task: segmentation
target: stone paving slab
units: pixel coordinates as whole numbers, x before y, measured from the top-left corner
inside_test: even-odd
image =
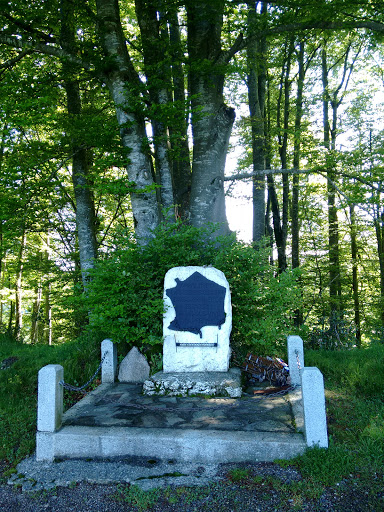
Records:
[[[22,487],[23,492],[46,490],[58,487],[67,487],[79,482],[86,482],[92,484],[103,484],[128,483],[139,487],[144,490],[160,487],[165,487],[173,485],[202,486],[221,479],[218,474],[219,464],[207,464],[189,463],[172,460],[161,460],[138,457],[129,457],[123,460],[64,460],[52,462],[39,462],[32,456],[23,460],[17,467],[17,471],[8,479],[8,484]]]
[[[77,404],[64,415],[62,426],[104,427],[119,427],[198,430],[295,433],[293,418],[290,402],[283,396],[270,397],[262,399],[250,396],[235,399],[227,398],[173,397],[143,396],[141,392],[142,386],[133,384],[121,383],[102,385]]]

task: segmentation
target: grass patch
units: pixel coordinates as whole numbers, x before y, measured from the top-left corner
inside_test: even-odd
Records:
[[[377,398],[384,400],[384,344],[374,344],[371,346],[359,349],[335,351],[319,350],[318,351],[312,350],[305,351],[305,366],[317,366],[322,372],[327,382],[333,386],[343,387],[347,391],[348,395]]]
[[[37,410],[37,381],[39,369],[48,364],[61,364],[64,368],[64,377],[67,382],[77,385],[85,383],[94,372],[100,360],[100,348],[94,344],[74,342],[54,346],[21,344],[2,338],[0,342],[0,363],[6,359],[13,357],[18,359],[8,368],[0,370],[0,387],[2,391],[0,395],[0,458],[8,467],[12,467],[25,457],[33,452],[35,448],[35,441]],[[65,400],[70,404],[72,397],[69,393],[65,393]]]

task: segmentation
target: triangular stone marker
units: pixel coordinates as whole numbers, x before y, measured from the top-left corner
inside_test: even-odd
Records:
[[[118,377],[119,382],[133,382],[138,383],[143,382],[149,378],[150,367],[146,359],[139,351],[137,347],[133,347],[120,364],[119,370]]]

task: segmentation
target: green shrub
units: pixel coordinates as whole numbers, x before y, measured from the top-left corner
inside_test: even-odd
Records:
[[[213,240],[212,233],[215,228],[199,229],[177,223],[173,225],[162,226],[156,231],[154,239],[142,248],[130,240],[119,241],[119,249],[98,262],[92,274],[87,297],[84,297],[84,307],[91,312],[88,332],[93,336],[110,338],[119,343],[124,342],[131,346],[135,345],[149,356],[162,350],[163,283],[166,272],[172,267],[194,265],[200,266],[211,265],[224,272],[231,288],[233,315],[233,324],[231,344],[236,354],[241,358],[248,349],[259,354],[275,355],[285,349],[285,336],[290,333],[292,312],[297,306],[298,297],[294,274],[288,271],[278,277],[274,275],[274,268],[269,265],[266,249],[255,250],[252,246],[237,242],[231,237]]]

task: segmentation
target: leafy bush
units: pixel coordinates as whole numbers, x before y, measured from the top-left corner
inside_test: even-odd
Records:
[[[310,334],[310,348],[317,349],[337,350],[347,348],[345,349],[351,348],[357,344],[356,333],[356,328],[353,322],[345,321],[342,315],[334,312],[329,323],[329,327],[327,327],[325,318],[321,318],[319,327],[315,327]]]
[[[233,323],[231,345],[238,357],[242,357],[248,349],[260,354],[274,355],[281,352],[290,329],[292,312],[297,306],[298,297],[294,274],[288,271],[278,277],[274,276],[274,269],[268,263],[266,249],[256,250],[251,246],[237,242],[231,237],[213,240],[212,234],[215,228],[199,229],[177,223],[173,225],[163,225],[156,231],[155,236],[146,246],[142,247],[129,240],[119,241],[119,249],[98,262],[94,270],[84,305],[91,312],[88,330],[90,334],[112,338],[116,342],[125,342],[129,346],[135,345],[150,356],[162,350],[163,285],[166,272],[172,267],[194,265],[200,266],[211,265],[223,271],[230,285],[233,311]]]

